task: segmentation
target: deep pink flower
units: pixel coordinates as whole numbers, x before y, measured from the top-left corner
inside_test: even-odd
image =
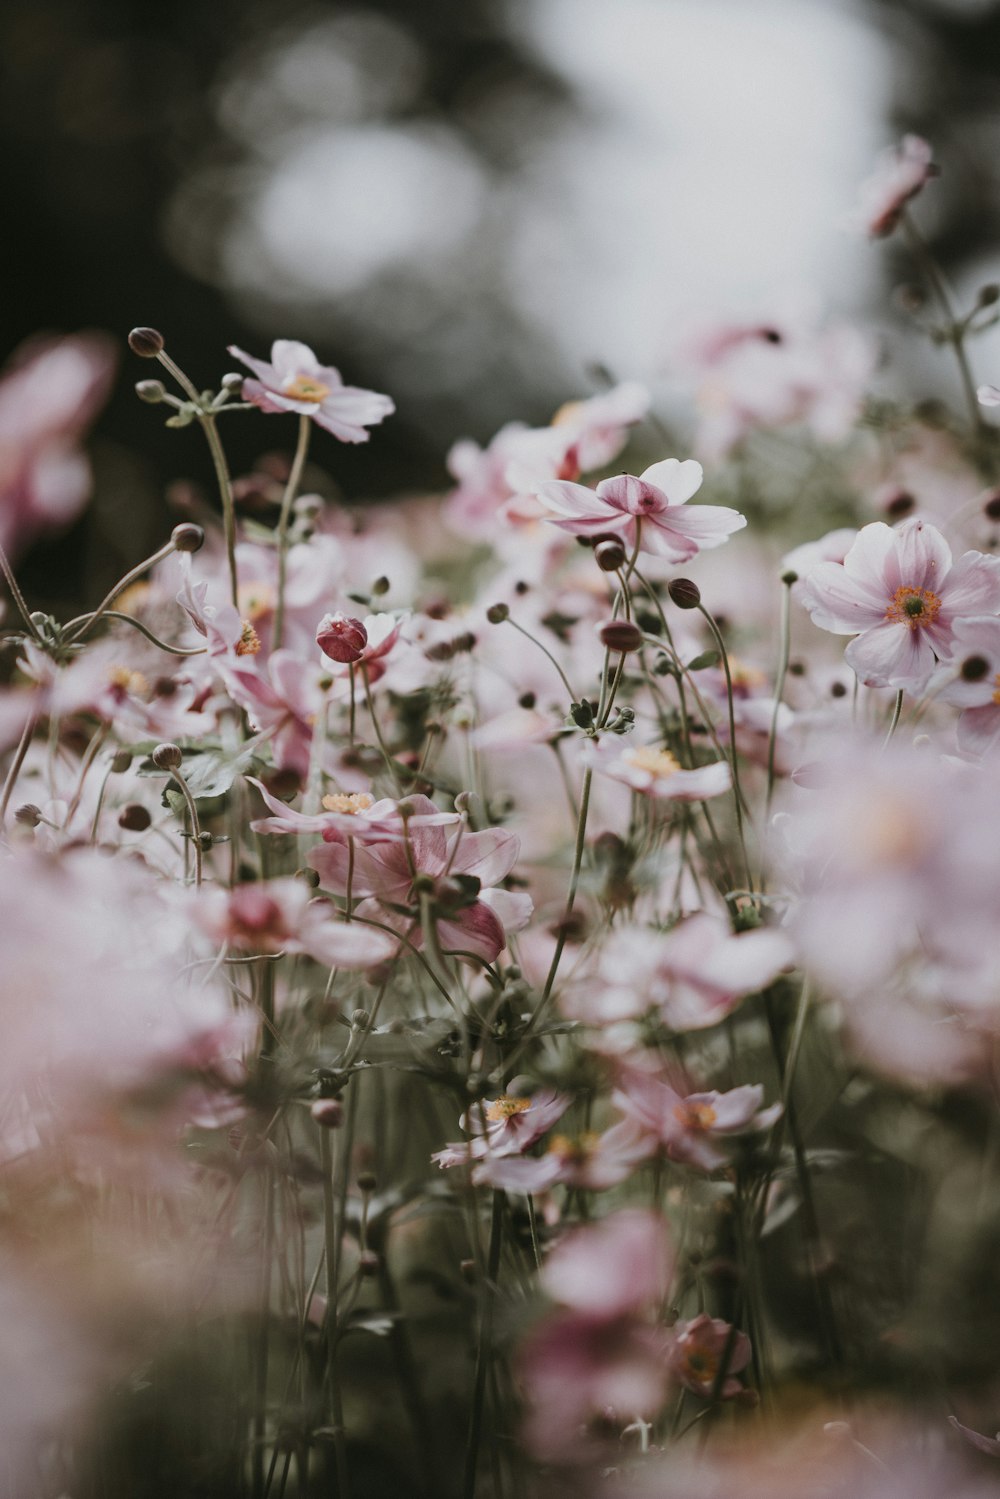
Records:
[[[895,229],[908,202],[919,193],[926,183],[938,170],[933,161],[933,150],[927,141],[916,135],[907,134],[898,145],[888,148],[881,154],[875,172],[862,184],[858,209],[858,224],[872,237],[885,237]]]
[[[316,640],[333,666],[334,675],[345,676],[344,668],[351,665],[359,669],[373,686],[386,672],[386,659],[397,644],[404,619],[385,612],[366,616],[364,621],[349,618],[339,613],[325,615],[317,627]]]
[[[618,535],[630,549],[640,537],[640,549],[679,564],[690,560],[702,550],[722,545],[730,535],[746,525],[746,518],[734,510],[719,506],[686,506],[686,501],[701,487],[703,472],[700,463],[670,459],[654,464],[637,477],[625,474],[601,481],[595,490],[565,480],[539,485],[537,496],[558,518],[548,517],[550,523],[576,536],[596,537],[606,532]]]
[[[244,398],[269,413],[293,412],[310,417],[341,441],[355,443],[369,441],[367,428],[380,423],[395,410],[394,402],[387,396],[366,389],[345,386],[337,368],[322,366],[309,346],[293,340],[276,340],[272,345],[270,363],[252,357],[235,346],[229,346],[229,352],[252,370],[256,378],[245,380],[242,388]]]
[[[305,953],[325,966],[352,969],[365,969],[392,957],[397,947],[392,938],[372,927],[342,920],[329,902],[311,899],[311,891],[298,880],[290,878],[236,886],[233,890],[215,889],[199,892],[191,910],[195,921],[205,934],[238,950],[260,954]]]
[[[938,660],[950,660],[955,650],[953,628],[958,619],[996,613],[1000,608],[1000,559],[969,550],[953,566],[951,550],[939,530],[921,520],[911,518],[894,530],[880,521],[864,526],[841,564],[820,561],[811,570],[804,584],[803,601],[819,628],[858,637],[846,648],[845,659],[865,685],[920,692],[926,685]]]
[[[729,1399],[738,1394],[743,1387],[736,1375],[748,1365],[751,1355],[751,1344],[745,1334],[735,1330],[725,1321],[702,1313],[693,1319],[676,1325],[669,1356],[669,1369],[684,1387],[705,1398],[718,1394],[722,1399]]]
[[[331,660],[340,664],[352,664],[361,660],[368,642],[368,631],[360,620],[338,613],[325,615],[317,628],[316,641],[323,653]]]
[[[308,773],[314,723],[323,703],[319,667],[286,649],[278,649],[267,660],[267,677],[253,668],[236,663],[219,666],[224,682],[234,702],[244,709],[254,729],[269,735],[275,764],[278,768],[294,769],[304,779]]]

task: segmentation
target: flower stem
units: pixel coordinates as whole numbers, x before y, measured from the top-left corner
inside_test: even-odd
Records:
[[[767,787],[765,805],[765,821],[769,815],[774,790],[776,749],[778,721],[787,674],[790,652],[790,611],[791,583],[784,578],[781,605],[779,660],[775,689],[774,706],[770,726],[767,767]]]
[[[502,1191],[494,1190],[493,1195],[490,1239],[484,1288],[484,1300],[478,1345],[472,1406],[466,1452],[464,1479],[462,1493],[464,1499],[474,1499],[487,1376],[492,1353],[493,1318],[502,1247],[503,1217],[505,1197]]]
[[[282,644],[284,623],[288,536],[288,529],[292,504],[297,494],[307,454],[311,431],[311,418],[300,414],[297,446],[282,501],[277,531],[278,563],[278,579],[274,626],[272,640],[272,649],[277,650]]]
[[[722,659],[727,688],[727,700],[730,738],[729,745],[738,838],[740,843],[743,856],[747,889],[752,892],[754,887],[745,835],[743,812],[743,797],[739,779],[733,688],[730,664],[724,640],[716,622],[710,611],[700,602],[698,608],[708,624]]]

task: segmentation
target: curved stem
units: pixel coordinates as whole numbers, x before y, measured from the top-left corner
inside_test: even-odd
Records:
[[[41,637],[33,621],[25,599],[21,592],[9,560],[2,546],[0,546],[0,567],[18,611],[33,639],[40,641]]]
[[[64,628],[67,633],[67,643],[72,643],[87,634],[100,619],[108,613],[115,599],[133,583],[140,579],[144,573],[158,562],[175,552],[174,542],[170,540],[150,556],[129,570],[113,587],[96,610],[70,620]]]
[[[278,557],[278,576],[277,595],[272,643],[272,650],[278,649],[282,644],[284,621],[287,560],[288,529],[292,505],[297,494],[308,449],[311,431],[311,417],[300,414],[297,446],[282,501],[277,531]]]
[[[901,216],[902,225],[915,255],[925,272],[947,322],[948,339],[954,351],[972,428],[978,436],[986,427],[976,393],[976,387],[965,349],[964,338],[965,326],[958,316],[945,278],[909,213],[904,211]]]
[[[35,715],[30,714],[26,722],[13,759],[9,768],[0,797],[0,830],[3,827],[12,793],[25,758],[38,720]]]
[[[137,630],[152,643],[162,650],[176,656],[189,657],[207,653],[207,647],[185,648],[174,646],[162,640],[140,621],[132,616],[112,609],[108,609],[103,611],[103,617],[128,624]]]
[[[897,691],[891,718],[888,729],[882,748],[883,750],[887,747],[893,736],[899,723],[901,715],[904,697],[904,691],[901,689]]]

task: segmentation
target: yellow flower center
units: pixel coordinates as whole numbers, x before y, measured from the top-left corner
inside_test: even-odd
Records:
[[[582,1164],[593,1154],[599,1137],[596,1132],[588,1131],[574,1137],[560,1134],[553,1136],[548,1148],[550,1153],[557,1156],[566,1163]]]
[[[111,686],[134,696],[141,696],[147,693],[149,689],[148,681],[142,673],[122,665],[116,665],[109,668],[108,675]]]
[[[240,638],[235,646],[236,656],[255,655],[261,650],[261,641],[254,627],[249,620],[243,620],[243,626]]]
[[[680,764],[669,751],[657,749],[651,746],[632,748],[622,757],[634,768],[650,773],[656,780],[667,779],[681,769]]]
[[[520,1113],[528,1111],[531,1107],[531,1100],[527,1098],[502,1095],[487,1105],[485,1109],[486,1118],[491,1122],[500,1122]]]
[[[298,400],[319,403],[323,401],[330,393],[330,387],[314,377],[305,374],[296,376],[290,383],[284,385],[282,393],[288,397]]]
[[[906,624],[913,632],[919,627],[933,622],[941,607],[941,601],[938,595],[929,590],[902,586],[895,591],[884,617],[886,621]]]
[[[368,793],[331,793],[323,796],[322,805],[326,810],[335,813],[351,815],[356,815],[370,808],[374,803],[374,798]]]
[[[238,606],[243,617],[252,624],[274,611],[275,603],[275,590],[270,584],[261,580],[257,580],[238,585]]]
[[[715,1379],[718,1369],[718,1360],[716,1356],[707,1350],[693,1349],[687,1353],[685,1360],[686,1371],[691,1378],[700,1383],[706,1383]]]
[[[674,1117],[690,1128],[702,1130],[707,1130],[716,1122],[717,1116],[716,1110],[710,1105],[705,1103],[680,1103],[674,1109]]]

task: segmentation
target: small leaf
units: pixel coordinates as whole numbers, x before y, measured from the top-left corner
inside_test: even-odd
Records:
[[[709,650],[695,657],[687,666],[687,671],[698,671],[716,666],[720,660],[720,653],[716,650]]]

